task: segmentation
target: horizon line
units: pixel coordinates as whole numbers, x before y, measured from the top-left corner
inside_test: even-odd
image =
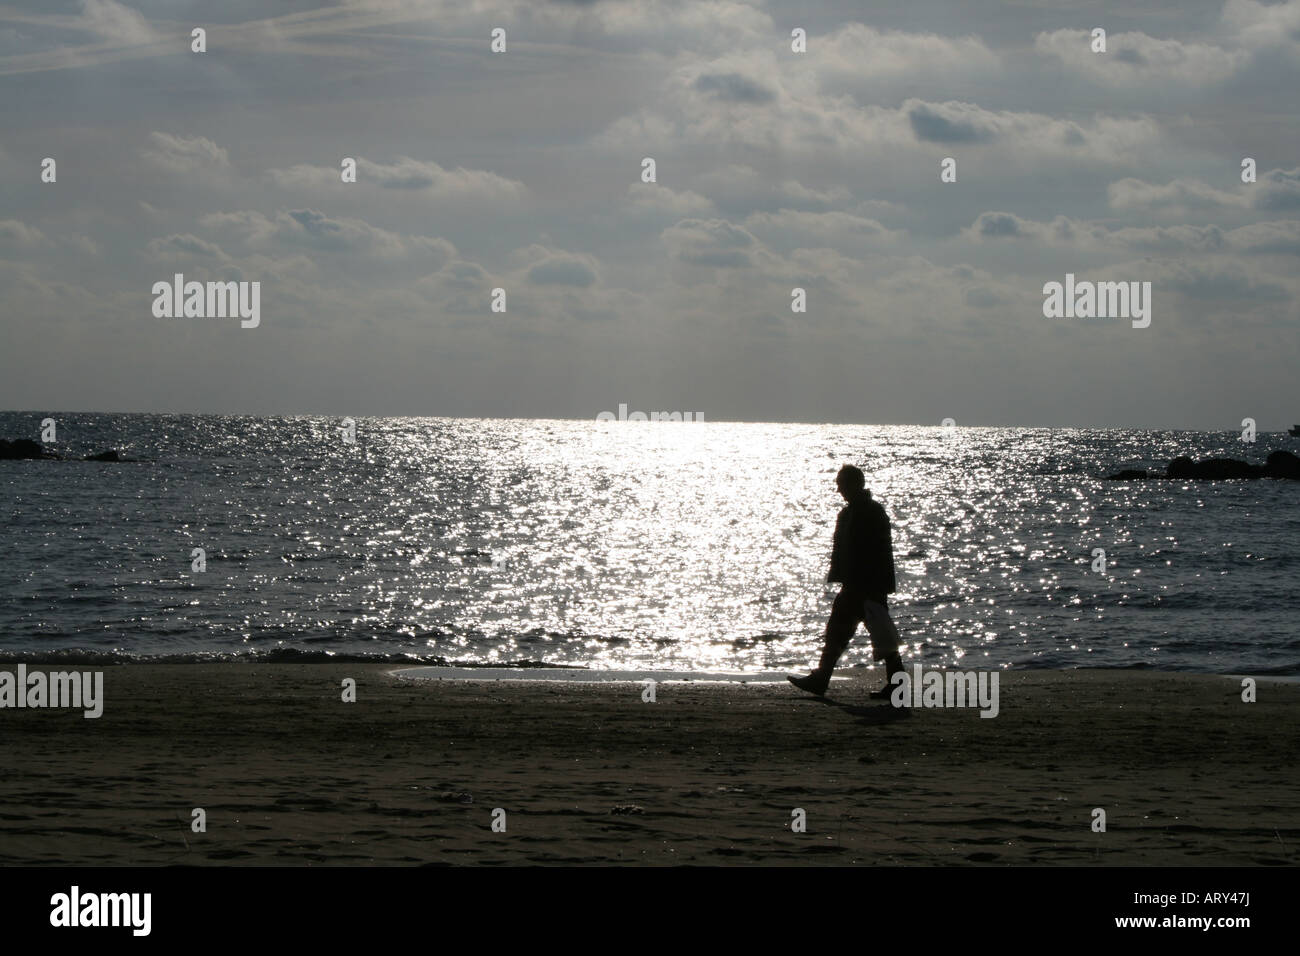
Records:
[[[600,422],[596,417],[523,416],[511,415],[445,415],[294,412],[150,411],[102,411],[48,408],[43,410],[23,409],[0,409],[0,414],[29,415],[120,415],[248,418],[361,419],[395,419],[564,422]],[[1142,425],[1014,424],[963,423],[956,421],[952,427],[939,422],[890,422],[710,419],[701,421],[669,422],[624,422],[620,424],[666,424],[699,425],[733,424],[752,425],[802,425],[824,427],[940,428],[1104,431],[1192,432],[1208,433],[1241,431],[1241,424],[1212,428]],[[1256,427],[1256,434],[1289,434],[1289,428],[1267,429]]]

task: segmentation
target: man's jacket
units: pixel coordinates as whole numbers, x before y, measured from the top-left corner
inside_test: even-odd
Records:
[[[867,595],[885,595],[896,591],[895,573],[890,524],[883,507],[871,498],[870,490],[864,489],[840,511],[836,523],[828,582],[838,583]]]

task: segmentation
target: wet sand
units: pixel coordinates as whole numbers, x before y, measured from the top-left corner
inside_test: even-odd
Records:
[[[659,684],[651,704],[636,684],[409,681],[392,677],[386,664],[131,664],[104,668],[105,713],[95,721],[69,710],[0,710],[0,864],[131,865],[515,864],[1294,865],[1300,861],[1300,685],[1260,682],[1256,704],[1241,702],[1239,681],[1220,677],[1109,671],[1003,671],[998,717],[984,720],[976,709],[901,711],[865,698],[880,672],[852,671],[822,702],[785,685]],[[191,832],[192,809],[206,810],[206,833]],[[341,682],[357,681],[357,702],[343,703]],[[1106,833],[1091,829],[1095,807],[1106,810]],[[806,811],[806,833],[791,830],[796,808]],[[491,830],[495,808],[505,810],[505,833]]]

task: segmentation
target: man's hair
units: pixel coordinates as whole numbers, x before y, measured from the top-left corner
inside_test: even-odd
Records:
[[[841,482],[851,491],[855,491],[862,490],[865,486],[865,477],[862,470],[853,465],[844,465],[837,474],[837,481]]]

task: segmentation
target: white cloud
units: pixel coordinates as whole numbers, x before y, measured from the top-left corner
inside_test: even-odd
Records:
[[[823,37],[809,36],[809,66],[826,79],[834,78],[865,83],[878,83],[881,79],[894,77],[913,79],[921,71],[930,79],[953,79],[959,76],[984,75],[997,73],[1002,65],[998,57],[978,36],[951,37],[934,34],[879,29],[860,23],[851,23],[842,26]]]
[[[1036,35],[1034,43],[1036,52],[1058,59],[1066,68],[1105,86],[1145,88],[1157,83],[1184,86],[1206,86],[1221,83],[1240,69],[1249,59],[1248,53],[1211,44],[1154,38],[1142,32],[1108,33],[1106,53],[1092,52],[1090,30],[1063,29]]]
[[[1227,235],[1227,241],[1233,247],[1264,254],[1277,254],[1296,255],[1300,254],[1300,220],[1286,220],[1250,224],[1230,231]]]
[[[1211,224],[1200,225],[1188,224],[1112,228],[1100,223],[1076,220],[1061,215],[1048,222],[1032,221],[1006,212],[984,212],[960,235],[963,240],[977,242],[994,242],[1004,240],[1025,240],[1040,246],[1066,246],[1083,250],[1109,250],[1116,253],[1147,254],[1203,253],[1215,255],[1237,253],[1290,254],[1300,252],[1300,220],[1282,220],[1256,223],[1233,229]]]
[[[1064,216],[1058,216],[1048,223],[1028,220],[1014,214],[1000,211],[989,211],[980,214],[973,223],[962,232],[962,237],[969,241],[984,242],[1012,239],[1033,241],[1037,243],[1063,243],[1074,244],[1103,242],[1109,233],[1105,228],[1097,224],[1077,221]]]
[[[769,244],[796,244],[806,246],[853,246],[863,244],[889,244],[899,242],[903,237],[903,233],[889,229],[873,219],[835,210],[818,212],[804,210],[782,209],[775,212],[758,211],[744,219],[744,227]]]
[[[1289,170],[1273,169],[1259,175],[1258,182],[1251,184],[1236,184],[1230,189],[1214,187],[1195,179],[1178,178],[1162,184],[1153,184],[1134,178],[1126,178],[1110,184],[1108,188],[1108,201],[1111,208],[1119,210],[1153,209],[1181,213],[1202,209],[1224,208],[1229,209],[1283,210],[1300,209],[1300,166]]]
[[[661,236],[673,257],[687,264],[709,268],[748,268],[752,263],[751,253],[756,248],[756,239],[747,230],[722,220],[686,219],[665,230]]]
[[[1102,164],[1123,164],[1164,143],[1160,126],[1148,116],[1096,116],[1077,120],[1024,111],[996,111],[962,101],[931,102],[911,97],[897,107],[859,106],[849,96],[831,96],[770,80],[774,98],[769,102],[731,101],[695,89],[693,79],[699,69],[675,72],[653,105],[616,121],[594,139],[595,146],[621,152],[647,150],[657,143],[780,152],[803,160],[831,154],[847,160],[912,148],[931,153],[931,146],[993,149],[1010,163],[1051,157]]]
[[[1246,196],[1239,192],[1213,187],[1197,180],[1187,179],[1176,179],[1164,184],[1153,184],[1134,178],[1124,178],[1107,186],[1108,203],[1111,208],[1119,210],[1151,208],[1172,208],[1184,210],[1239,206],[1246,206]]]
[[[1262,210],[1275,210],[1300,209],[1300,166],[1289,170],[1273,169],[1259,177],[1258,188],[1250,192],[1253,207]]]
[[[707,216],[714,211],[713,203],[706,197],[689,190],[676,190],[661,184],[632,183],[628,188],[628,206],[630,213],[640,218],[664,218],[674,221],[681,219]]]
[[[25,248],[33,248],[46,244],[48,241],[43,233],[35,227],[29,226],[16,219],[0,220],[0,240]]]
[[[598,280],[594,257],[570,254],[559,254],[550,256],[530,268],[527,275],[530,282],[540,285],[556,285],[580,287],[584,288],[595,284]]]
[[[1300,52],[1300,0],[1286,0],[1286,2],[1265,4],[1249,0],[1227,0],[1222,15],[1222,21],[1234,40],[1244,46],[1254,49],[1287,48],[1293,54]]]
[[[518,199],[526,195],[527,190],[523,183],[487,171],[459,168],[447,170],[435,162],[399,157],[393,164],[383,164],[357,157],[357,182],[348,186],[406,190],[435,199],[451,199],[464,198],[477,200]],[[268,176],[280,187],[327,188],[342,186],[341,168],[307,165],[296,165],[287,169],[271,169]]]
[[[825,210],[844,207],[853,200],[849,190],[839,185],[830,185],[820,188],[806,186],[796,180],[763,174],[752,166],[740,164],[727,164],[699,175],[694,183],[714,202],[727,209],[749,211],[760,209],[774,210],[779,208]]]
[[[208,214],[200,217],[200,224],[208,228],[230,231],[253,247],[280,245],[303,247],[319,253],[358,253],[377,259],[395,260],[417,258],[439,264],[448,261],[456,255],[455,247],[447,240],[435,237],[403,235],[371,225],[362,220],[343,217],[331,217],[312,209],[279,210],[270,218],[259,212],[246,210]]]
[[[79,25],[110,41],[125,44],[145,44],[159,39],[159,35],[139,11],[112,0],[82,0],[82,12]]]
[[[190,234],[174,234],[166,237],[151,239],[146,248],[151,256],[164,259],[176,259],[194,257],[210,257],[225,261],[229,256],[217,245]]]
[[[1145,91],[1156,85],[1168,88],[1217,86],[1247,69],[1263,51],[1280,50],[1300,59],[1300,0],[1266,4],[1250,0],[1226,0],[1220,20],[1204,39],[1186,40],[1154,37],[1139,31],[1108,34],[1105,54],[1091,51],[1091,30],[1064,29],[1036,34],[1034,45],[1037,52],[1056,60],[1076,74],[1105,86]]]
[[[190,137],[155,131],[150,133],[149,145],[141,150],[141,156],[155,166],[176,173],[211,171],[226,171],[230,166],[228,151],[202,136]]]

